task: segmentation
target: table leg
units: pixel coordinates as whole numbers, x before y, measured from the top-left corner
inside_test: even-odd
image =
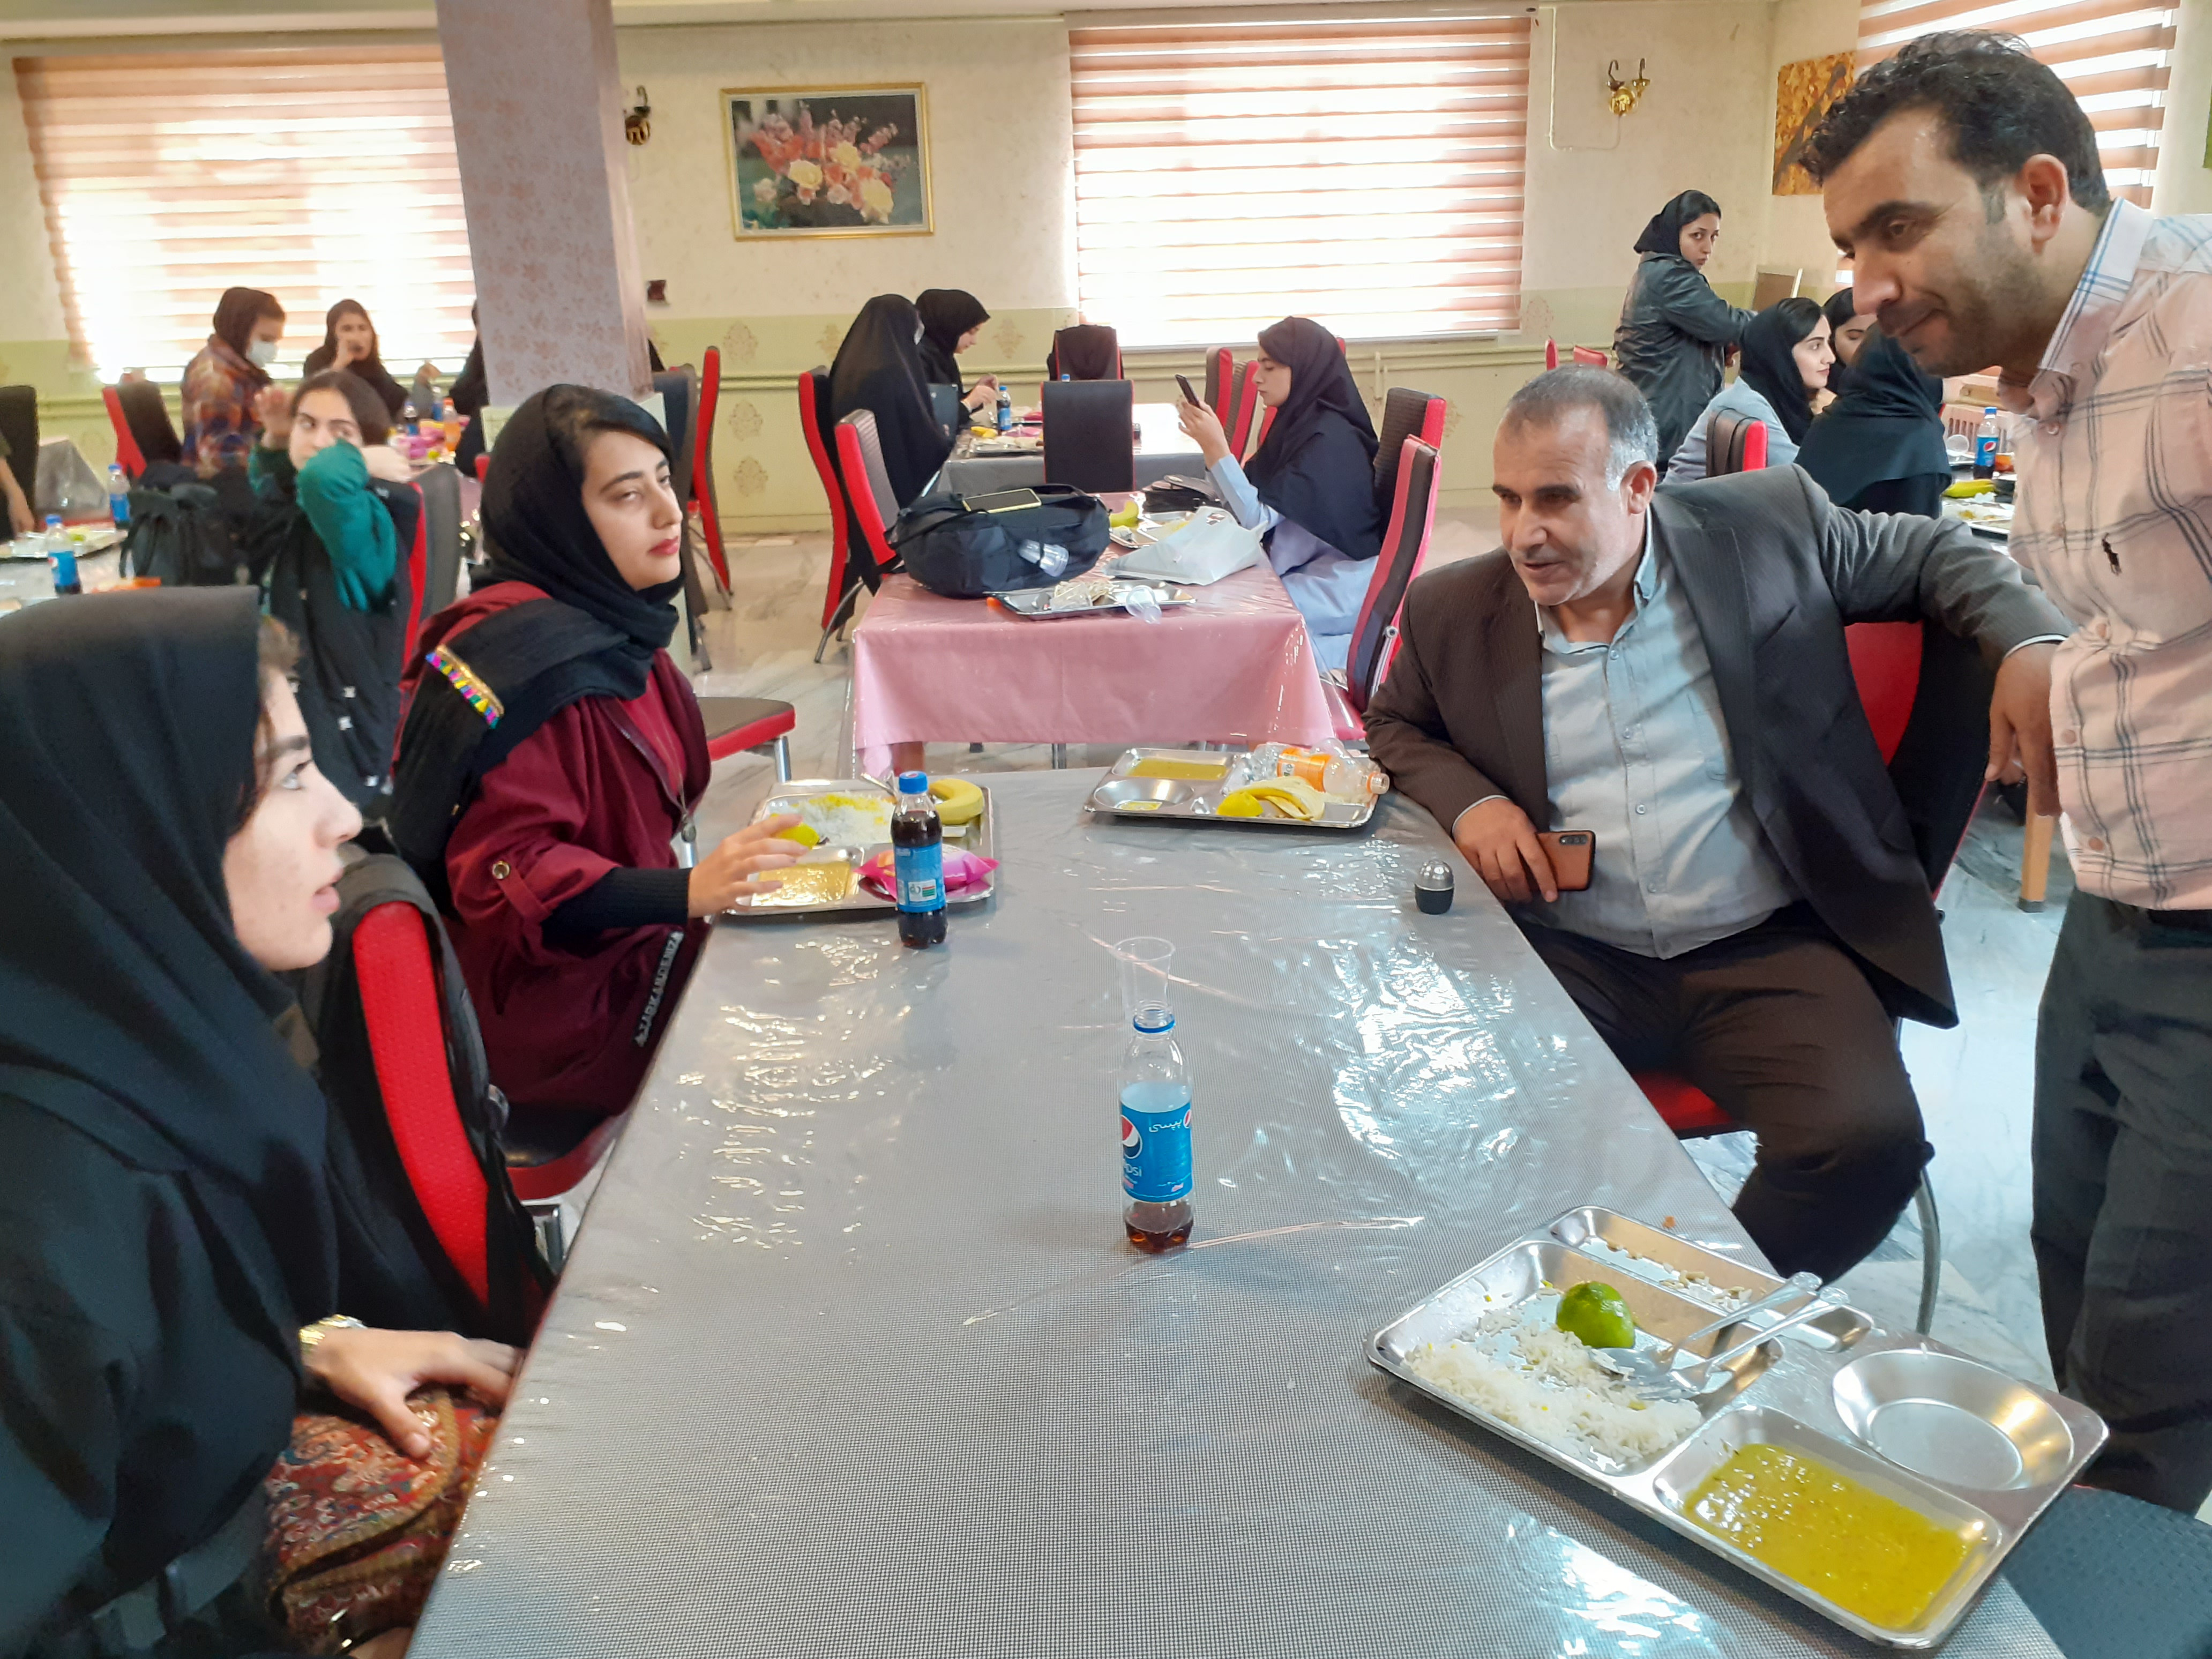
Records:
[[[1066,767],[1067,751],[1067,745],[1064,743],[1055,743],[1050,744],[1051,765],[1055,769],[1063,769]]]
[[[2031,811],[2026,817],[2019,908],[2024,911],[2040,911],[2045,902],[2057,817],[2042,816]]]

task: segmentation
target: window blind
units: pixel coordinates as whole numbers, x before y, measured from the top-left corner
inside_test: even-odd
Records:
[[[1085,319],[1116,326],[1126,346],[1170,346],[1245,341],[1285,314],[1310,315],[1346,338],[1407,337],[1518,327],[1530,29],[1525,15],[1344,21],[1194,21],[1071,29],[1079,293]]]
[[[2130,0],[1869,0],[1862,5],[1857,62],[1861,70],[1889,56],[1912,38],[1942,29],[1991,29],[2019,35],[2038,59],[2053,69],[2078,99],[2096,128],[2108,187],[2114,194],[2148,206],[2156,163],[2174,34],[2175,14],[2172,8]]]
[[[386,369],[404,383],[424,359],[456,367],[475,337],[469,317],[474,285],[441,58],[434,45],[17,58],[15,67],[72,343],[105,380],[132,367],[172,380],[206,342],[216,300],[231,285],[270,291],[289,313],[277,363],[290,369],[323,341],[325,309],[341,298],[356,298],[370,312]]]

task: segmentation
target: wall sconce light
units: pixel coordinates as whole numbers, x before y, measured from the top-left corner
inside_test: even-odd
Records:
[[[1633,79],[1624,82],[1619,76],[1617,60],[1610,61],[1608,66],[1608,105],[1616,117],[1624,117],[1633,111],[1649,86],[1649,80],[1644,72],[1645,60],[1639,59],[1637,73]],[[643,142],[634,137],[633,142]]]
[[[636,88],[637,104],[624,113],[624,130],[628,143],[634,146],[642,146],[648,141],[651,132],[651,109],[644,86],[641,85]]]

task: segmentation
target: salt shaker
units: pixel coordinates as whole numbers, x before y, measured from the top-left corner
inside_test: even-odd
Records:
[[[1416,881],[1415,899],[1421,912],[1435,915],[1448,912],[1453,905],[1455,880],[1451,867],[1442,860],[1424,866]]]

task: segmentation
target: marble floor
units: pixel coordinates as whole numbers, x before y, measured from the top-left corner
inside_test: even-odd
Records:
[[[1930,1174],[1941,1211],[1944,1263],[1935,1334],[2021,1376],[2048,1380],[2029,1243],[2028,1130],[2035,1009],[2070,883],[2062,852],[2055,857],[2050,902],[2042,915],[2024,915],[2015,906],[2021,829],[1996,805],[1980,817],[1942,895],[1943,927],[1962,1017],[1955,1030],[1907,1026],[1904,1048],[1937,1153]],[[728,545],[733,589],[729,606],[708,618],[713,668],[700,678],[700,690],[788,700],[799,714],[792,746],[795,776],[840,775],[849,763],[849,647],[834,641],[819,665],[813,662],[828,565],[826,537],[805,535],[738,538]],[[1911,1328],[1921,1276],[1918,1230],[1909,1211],[1889,1241],[1845,1281],[1857,1301],[1893,1329]],[[720,765],[702,816],[702,836],[742,823],[773,781],[767,761],[744,756]],[[975,755],[961,744],[931,747],[933,769],[979,771],[1034,769],[1051,763],[1045,745],[994,745]],[[1438,514],[1434,562],[1469,557],[1494,544],[1495,514],[1479,510]],[[1729,1194],[1750,1165],[1749,1136],[1737,1134],[1697,1144],[1692,1151],[1717,1187]],[[1119,750],[1074,748],[1070,766],[1104,766]]]

